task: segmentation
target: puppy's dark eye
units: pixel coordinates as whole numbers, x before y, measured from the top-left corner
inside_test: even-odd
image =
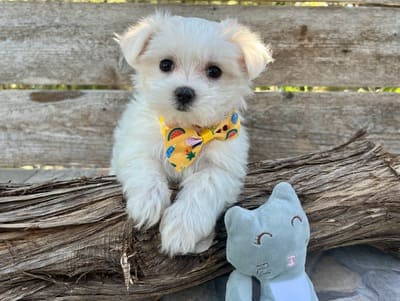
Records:
[[[174,62],[172,60],[168,59],[164,59],[160,61],[160,63],[159,67],[161,71],[165,72],[169,72],[173,70],[174,66]]]
[[[218,66],[212,65],[208,67],[206,71],[208,77],[213,79],[217,79],[222,76],[222,71]]]

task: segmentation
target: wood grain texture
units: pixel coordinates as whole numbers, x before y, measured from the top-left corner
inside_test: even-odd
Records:
[[[15,167],[34,164],[94,167],[108,167],[112,145],[112,132],[130,95],[129,91],[73,91],[67,92],[19,90],[5,90],[0,92],[0,149],[0,167]],[[384,144],[389,151],[400,154],[400,94],[382,93],[334,93],[257,93],[249,102],[249,107],[245,115],[251,138],[251,160],[255,160],[287,157],[324,149],[344,142],[356,131],[361,128],[367,128],[371,140]]]
[[[60,92],[13,91],[9,90],[0,92],[1,107],[0,136],[5,151],[1,152],[2,156],[0,165],[8,167],[22,166],[33,164],[56,165],[83,166],[107,166],[110,158],[112,143],[112,133],[121,112],[129,96],[128,92],[107,91],[107,93],[86,91]],[[88,98],[88,94],[94,96]]]
[[[105,168],[95,169],[86,168],[76,169],[69,168],[63,169],[40,169],[38,168],[34,169],[0,168],[0,183],[20,184],[23,183],[40,183],[54,181],[68,180],[76,178],[84,177],[88,177],[105,176],[109,174],[109,170]]]
[[[227,17],[235,17],[260,33],[266,42],[270,43],[274,53],[275,61],[256,83],[263,85],[359,86],[400,86],[400,63],[400,19],[398,9],[378,7],[335,7],[313,8],[260,6],[261,7],[165,5],[156,5],[160,9],[167,9],[176,14],[202,17],[216,20]],[[113,40],[113,32],[120,33],[140,18],[154,12],[156,6],[139,4],[35,3],[26,3],[0,2],[0,71],[0,84],[16,83],[31,84],[73,84],[124,85],[130,83],[129,76],[131,70],[121,62],[120,52],[117,45]]]
[[[217,234],[211,249],[199,255],[179,256],[172,259],[159,253],[160,237],[157,227],[141,232],[135,231],[125,213],[125,206],[120,185],[111,176],[27,185],[0,185],[0,300],[91,300],[95,301],[124,300],[139,300],[145,297],[157,297],[199,284],[231,270],[225,259],[225,244],[226,236],[222,219],[216,225]],[[399,225],[400,221],[400,157],[387,154],[380,146],[359,137],[356,141],[327,151],[286,159],[272,160],[250,164],[243,192],[239,198],[241,206],[251,209],[263,204],[277,182],[288,181],[295,187],[310,221],[311,233],[309,251],[356,244],[371,244],[400,255]],[[131,273],[123,273],[120,259],[125,257]],[[134,281],[126,292],[124,277]]]

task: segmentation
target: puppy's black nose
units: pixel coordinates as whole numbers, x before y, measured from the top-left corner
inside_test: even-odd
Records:
[[[174,92],[176,100],[178,105],[178,109],[181,110],[185,110],[185,109],[194,99],[196,95],[194,90],[192,88],[188,87],[177,87]]]

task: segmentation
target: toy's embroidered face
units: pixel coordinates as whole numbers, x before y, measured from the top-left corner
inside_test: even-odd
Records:
[[[266,235],[272,238],[272,234],[268,232],[262,232],[261,234],[257,235],[256,239],[255,244],[260,246],[261,244],[261,240],[264,235]]]
[[[271,233],[267,232],[262,232],[256,236],[254,244],[261,247],[262,245],[262,240],[264,236],[266,236],[265,241],[268,245],[268,238],[272,238],[273,236]],[[262,264],[257,265],[257,275],[262,275],[271,274],[271,272],[266,270],[267,269],[269,265],[267,262]],[[296,265],[296,257],[295,255],[291,255],[287,257],[287,265],[288,267],[292,267]],[[295,227],[295,222],[302,224],[303,220],[299,215],[295,215],[297,216],[292,217],[291,222],[290,222],[293,227]],[[308,239],[306,239],[305,243],[307,244],[308,243]]]
[[[294,226],[294,223],[296,219],[301,223],[302,222],[302,218],[299,216],[298,215],[294,216],[291,220],[291,225]]]
[[[290,256],[288,258],[288,266],[291,267],[295,265],[296,264],[295,260],[296,256],[294,255]]]
[[[251,211],[238,207],[231,208],[226,214],[225,219],[228,234],[227,249],[227,253],[228,261],[234,265],[236,269],[245,274],[255,276],[260,279],[266,278],[270,279],[283,274],[288,274],[295,273],[300,270],[304,269],[306,250],[309,238],[309,226],[308,221],[299,201],[294,191],[289,184],[283,183],[278,185],[267,202],[256,210]]]
[[[256,274],[258,278],[262,277],[263,276],[267,276],[271,274],[271,271],[269,269],[269,263],[267,262],[259,264],[256,265]]]

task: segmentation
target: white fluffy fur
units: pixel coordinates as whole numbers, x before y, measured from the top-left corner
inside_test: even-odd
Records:
[[[251,94],[250,80],[258,76],[272,59],[269,51],[256,34],[233,20],[226,20],[219,23],[196,18],[186,18],[164,14],[156,14],[143,20],[118,37],[121,48],[127,62],[135,68],[136,73],[134,77],[135,89],[134,99],[129,103],[116,129],[111,168],[121,182],[127,199],[127,210],[137,227],[151,227],[161,220],[160,227],[162,246],[162,251],[171,255],[205,251],[211,244],[216,220],[225,208],[235,202],[240,191],[246,171],[248,148],[248,140],[246,130],[243,125],[238,138],[227,141],[213,141],[204,146],[196,161],[181,174],[176,172],[165,158],[159,120],[159,115],[163,115],[167,124],[184,127],[196,126],[210,126],[222,120],[226,115],[234,110],[240,111],[245,108],[245,97]],[[186,112],[178,111],[174,104],[173,90],[181,86],[188,86],[196,90],[196,98],[190,110]],[[218,79],[209,79],[206,75],[206,69],[209,64],[214,64],[220,67],[224,74]],[[175,201],[171,204],[171,192],[168,187],[168,181],[179,181],[181,189]],[[174,71],[166,73],[159,70],[160,61],[167,58],[175,62]]]

